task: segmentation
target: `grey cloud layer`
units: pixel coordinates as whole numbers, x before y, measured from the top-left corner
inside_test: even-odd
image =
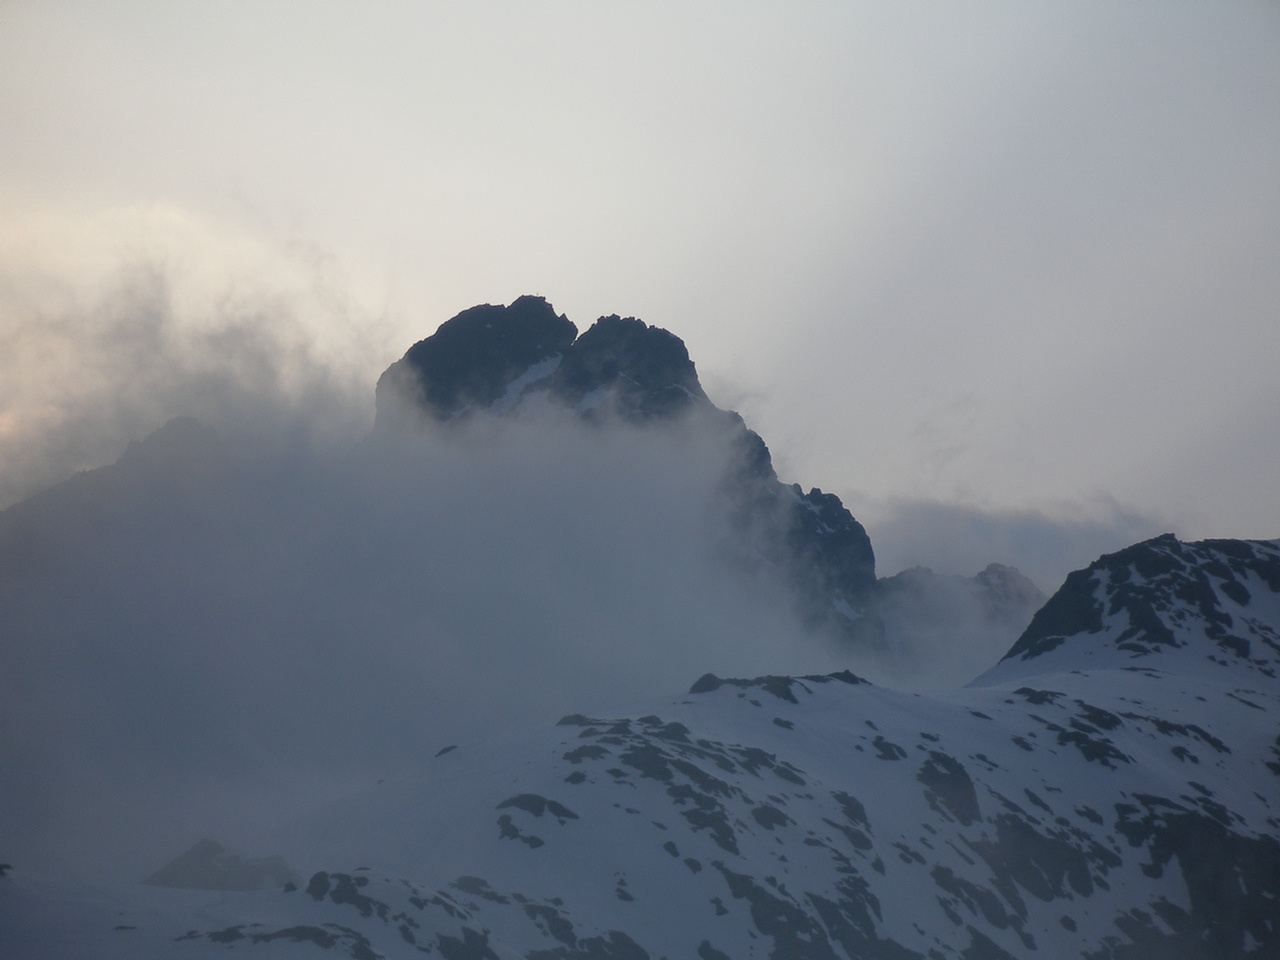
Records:
[[[133,286],[85,315],[70,313],[31,340],[69,350],[58,378],[30,386],[61,417],[47,433],[10,438],[31,465],[26,484],[97,458],[100,463],[171,415],[196,413],[211,427],[180,420],[128,450],[117,465],[79,476],[0,515],[0,720],[3,724],[0,848],[5,857],[145,872],[204,834],[234,841],[354,783],[384,774],[459,739],[683,689],[700,674],[814,673],[844,667],[897,684],[958,682],[987,666],[1001,648],[964,597],[947,607],[949,623],[901,620],[883,649],[837,650],[804,633],[779,583],[730,572],[722,562],[721,482],[727,454],[722,422],[598,428],[535,402],[510,419],[487,417],[397,440],[366,436],[373,384],[357,389],[314,355],[290,311],[266,302],[199,329],[175,310],[161,282]],[[1005,556],[985,554],[1009,524],[943,510],[902,512],[885,543],[938,540],[965,574]],[[1025,517],[1020,557],[1041,557],[1060,530]],[[942,582],[935,600],[960,589]]]
[[[289,300],[260,296],[237,300],[228,292],[201,302],[203,316],[190,316],[177,307],[166,269],[154,263],[115,272],[106,291],[86,296],[70,276],[44,280],[8,271],[0,275],[0,326],[0,506],[5,506],[77,471],[111,463],[130,441],[141,438],[175,415],[195,416],[223,432],[245,439],[252,435],[272,444],[291,430],[314,436],[353,436],[373,418],[368,386],[353,367],[328,362],[317,355],[312,333]],[[55,285],[58,295],[39,298],[33,292],[42,286]]]
[[[124,839],[142,797],[168,796],[173,802],[156,814],[156,836],[202,829],[183,820],[204,792],[316,770],[335,779],[391,769],[460,738],[685,687],[706,670],[750,674],[827,669],[837,662],[831,652],[802,638],[783,598],[735,580],[718,562],[713,530],[722,451],[704,429],[597,431],[545,411],[530,421],[476,423],[463,434],[384,445],[374,439],[335,449],[292,443],[272,450],[219,440],[193,421],[175,421],[106,470],[86,474],[3,514],[0,591],[5,769],[6,846],[69,856]]]
[[[103,232],[123,250],[160,250],[197,263],[235,261],[269,273],[287,269],[239,255],[242,247],[310,244],[331,254],[360,302],[390,307],[408,343],[422,317],[443,317],[468,304],[543,292],[576,318],[617,311],[679,330],[707,371],[769,393],[768,403],[741,411],[777,445],[797,436],[793,474],[835,492],[1000,504],[1021,510],[1103,494],[1180,520],[1184,535],[1273,536],[1280,517],[1270,486],[1280,442],[1275,424],[1280,205],[1274,159],[1280,139],[1280,17],[1274,4],[990,5],[847,4],[808,9],[761,6],[734,11],[647,4],[594,7],[387,6],[374,12],[257,3],[216,19],[184,5],[163,9],[116,0],[85,9],[55,4],[8,5],[0,19],[0,124],[6,176],[0,187],[0,254],[17,261],[48,246],[73,273],[93,257],[72,240]],[[143,225],[117,233],[119,208],[134,211]]]

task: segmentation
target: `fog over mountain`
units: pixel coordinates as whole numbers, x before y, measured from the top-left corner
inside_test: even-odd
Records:
[[[1075,571],[1050,598],[1013,566],[975,560],[972,575],[878,570],[873,538],[836,495],[780,478],[764,438],[706,394],[684,342],[662,327],[610,314],[581,330],[541,296],[467,309],[412,346],[377,379],[373,423],[350,414],[349,385],[279,339],[226,330],[204,365],[149,324],[162,366],[104,420],[120,424],[189,396],[194,410],[129,443],[115,462],[77,474],[0,511],[0,855],[16,872],[0,881],[0,947],[16,956],[129,956],[132,931],[158,957],[250,948],[298,958],[329,950],[358,960],[435,952],[454,958],[645,960],[652,956],[809,958],[1012,957],[1018,949],[1103,958],[1266,956],[1276,943],[1280,859],[1267,787],[1276,768],[1266,723],[1280,644],[1276,543],[1152,539]],[[950,515],[952,521],[982,543],[982,517]]]
[[[456,2],[171,4],[0,2],[0,960],[227,957],[590,960],[907,957],[1231,958],[1276,955],[1276,541],[1280,531],[1280,322],[1280,4],[1250,2],[742,5]]]
[[[184,416],[129,444],[116,463],[77,475],[0,513],[0,620],[6,777],[0,786],[6,854],[36,862],[146,865],[204,818],[223,824],[223,837],[265,828],[277,810],[420,757],[449,741],[680,689],[700,673],[814,673],[848,667],[898,686],[963,682],[1006,650],[1042,597],[1029,582],[995,567],[975,581],[914,571],[877,583],[871,541],[836,497],[780,483],[761,438],[708,400],[679,338],[635,319],[604,318],[581,335],[542,298],[525,297],[510,306],[469,310],[413,349],[380,380],[375,429],[323,427],[344,404],[341,386],[318,369],[302,377],[268,334],[226,331],[212,342],[238,345],[201,366],[166,338],[163,317],[144,324],[157,364],[128,349],[122,370],[141,381],[105,418],[120,423],[183,396],[221,430]],[[416,358],[434,373],[432,394],[393,389]],[[549,325],[553,338],[502,352],[537,324]]]

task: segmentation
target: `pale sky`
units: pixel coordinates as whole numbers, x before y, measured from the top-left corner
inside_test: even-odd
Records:
[[[0,15],[0,506],[76,469],[114,460],[126,442],[193,408],[182,377],[253,353],[218,332],[260,325],[282,367],[242,374],[299,397],[315,368],[359,401],[354,420],[370,416],[377,373],[462,308],[541,293],[583,330],[600,314],[635,315],[683,337],[715,402],[740,410],[771,446],[781,477],[837,492],[866,523],[890,568],[916,562],[964,566],[937,537],[1007,543],[1040,522],[1116,532],[1112,547],[1163,529],[1185,536],[1280,537],[1280,5],[1273,3],[487,3],[429,4],[8,2]]]

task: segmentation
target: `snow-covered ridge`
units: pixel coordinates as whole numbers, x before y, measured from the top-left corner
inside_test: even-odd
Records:
[[[1260,636],[1279,627],[1268,579],[1275,544],[1179,544],[1162,539],[1101,560],[1090,570],[1107,572],[1107,601],[1133,585],[1178,641],[1142,652],[1138,664],[1088,653],[1131,628],[1123,602],[1034,657],[1010,657],[1020,675],[929,696],[886,691],[849,674],[728,680],[710,675],[636,716],[566,716],[559,724],[505,741],[445,750],[399,781],[377,785],[281,840],[285,859],[306,880],[290,888],[216,893],[143,888],[69,894],[9,878],[0,889],[0,928],[10,932],[7,956],[178,957],[405,957],[639,960],[646,958],[1003,958],[1268,957],[1280,947],[1280,749],[1277,678],[1252,655],[1222,656],[1223,640],[1246,619]],[[1169,654],[1216,658],[1214,670],[1166,670]],[[1187,594],[1203,574],[1209,593]]]
[[[1186,544],[1166,534],[1102,557],[1083,570],[1075,571],[1041,609],[1001,663],[974,683],[990,682],[1028,672],[1045,673],[1065,665],[1098,667],[1106,665],[1189,671],[1229,667],[1274,678],[1280,661],[1280,541],[1209,540]]]

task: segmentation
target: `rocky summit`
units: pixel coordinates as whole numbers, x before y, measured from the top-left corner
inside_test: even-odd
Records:
[[[873,546],[866,531],[835,494],[780,481],[763,438],[746,426],[737,412],[721,410],[706,396],[684,343],[674,334],[634,318],[603,316],[578,337],[576,326],[541,297],[523,296],[508,305],[478,305],[460,313],[410,349],[382,375],[377,386],[377,430],[406,431],[422,423],[461,423],[481,413],[511,415],[531,401],[550,402],[594,423],[655,423],[699,415],[719,424],[732,438],[723,482],[728,553],[743,569],[781,579],[808,629],[846,642],[881,648],[903,641],[913,628],[909,608],[921,602],[953,606],[951,620],[979,618],[984,629],[1014,636],[1044,596],[1014,569],[1005,568],[1018,583],[1011,591],[1009,576],[989,571],[958,584],[925,570],[887,582],[877,580]]]
[[[415,344],[379,378],[376,394],[379,424],[425,415],[444,422],[483,410],[505,412],[530,394],[544,394],[579,413],[591,417],[609,414],[633,421],[677,417],[695,403],[709,403],[684,344],[675,335],[634,318],[602,317],[579,337],[576,326],[541,297],[522,296],[508,306],[482,304],[464,311],[442,325],[435,334]]]
[[[576,326],[541,297],[523,296],[507,306],[479,304],[448,320],[431,336],[413,345],[377,382],[377,430],[406,431],[423,422],[456,423],[481,413],[510,415],[535,398],[568,409],[592,423],[654,423],[698,415],[710,419],[730,434],[731,459],[724,466],[724,491],[735,560],[746,568],[779,570],[809,627],[849,639],[880,639],[883,629],[873,615],[865,618],[876,583],[874,551],[865,530],[835,495],[780,482],[765,443],[736,413],[717,408],[706,395],[684,343],[672,333],[634,318],[603,316],[578,337]]]

